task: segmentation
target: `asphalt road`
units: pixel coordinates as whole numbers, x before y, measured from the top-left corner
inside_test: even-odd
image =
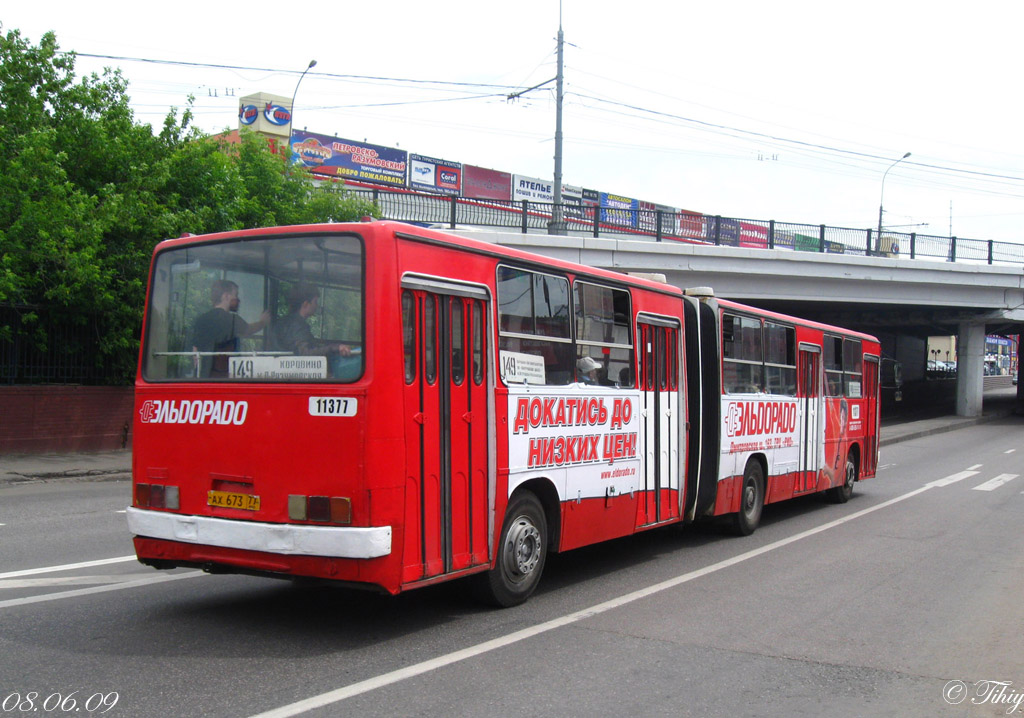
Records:
[[[762,526],[751,538],[731,538],[713,525],[658,531],[552,557],[538,593],[524,606],[502,611],[481,608],[457,582],[393,597],[248,577],[209,576],[193,571],[158,572],[135,563],[122,512],[130,494],[127,481],[72,481],[0,486],[0,715],[210,716],[299,715],[344,716],[992,716],[1024,713],[1024,420],[1005,419],[883,447],[879,478],[859,484],[851,502],[837,507],[813,497],[766,508]]]

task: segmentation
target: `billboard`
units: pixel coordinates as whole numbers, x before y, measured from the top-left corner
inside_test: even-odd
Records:
[[[600,192],[601,222],[617,226],[636,228],[638,224],[638,213],[639,205],[638,200],[609,193]]]
[[[707,241],[714,243],[716,226],[718,230],[718,244],[725,246],[740,246],[740,224],[738,220],[727,218],[715,217],[706,222]]]
[[[562,195],[562,203],[565,207],[565,218],[592,223],[595,217],[595,208],[599,206],[599,195],[597,191],[569,185],[564,185]]]
[[[291,138],[293,161],[299,162],[316,174],[334,176],[340,178],[404,188],[406,184],[406,170],[408,163],[408,155],[406,151],[302,131],[294,131]]]
[[[666,234],[673,234],[676,228],[675,219],[677,209],[667,206],[644,201],[638,201],[638,225],[641,230],[653,234],[661,233]],[[659,226],[659,212],[660,214],[660,229]]]
[[[797,233],[793,233],[793,248],[798,251],[818,252],[822,252],[822,242],[821,238]],[[827,253],[845,253],[845,245],[839,242],[829,241],[824,241],[824,251]]]
[[[413,189],[456,196],[461,193],[462,185],[462,163],[450,162],[415,154],[409,154],[409,187]]]
[[[706,241],[707,237],[705,227],[705,217],[703,214],[686,210],[679,210],[676,215],[676,225],[675,232],[676,236],[682,239],[687,239],[701,241]]]
[[[506,201],[510,200],[512,187],[512,174],[468,165],[463,165],[462,184],[462,195],[467,198],[499,200]]]
[[[545,180],[519,175],[513,175],[513,190],[512,199],[516,201],[526,200],[533,202],[554,203],[554,188],[553,181]]]
[[[745,247],[750,247],[766,249],[768,246],[768,227],[757,223],[745,222],[740,222],[739,245]]]

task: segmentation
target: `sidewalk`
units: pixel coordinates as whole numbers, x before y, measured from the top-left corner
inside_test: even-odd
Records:
[[[103,481],[131,480],[131,450],[94,453],[0,456],[0,486],[32,481],[46,481],[68,479]],[[883,414],[880,444],[882,446],[975,425],[1012,415],[1016,398],[1016,387],[1009,389],[999,389],[985,393],[982,417],[961,417],[948,413],[949,408],[887,418]]]
[[[69,479],[114,481],[115,480],[131,480],[131,450],[125,450],[91,453],[23,455],[0,456],[0,486],[29,481]]]
[[[1016,386],[985,391],[983,402],[983,414],[977,417],[961,417],[955,415],[953,407],[944,407],[903,415],[894,416],[887,419],[883,412],[882,419],[880,447],[925,436],[946,432],[995,420],[1013,415],[1016,401]]]

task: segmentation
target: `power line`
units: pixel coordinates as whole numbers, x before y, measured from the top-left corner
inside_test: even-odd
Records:
[[[193,62],[176,60],[167,60],[75,52],[62,53],[79,57],[151,64],[251,72],[265,72],[291,74],[300,74],[300,71],[287,69]],[[334,79],[365,80],[380,82],[395,82],[411,84],[427,84],[456,87],[491,88],[501,90],[504,94],[513,89],[511,86],[474,82],[463,82],[359,75],[322,72],[310,72],[306,75]]]
[[[579,93],[573,93],[579,97],[651,115],[721,131],[738,133],[743,135],[780,142],[787,144],[832,152],[880,161],[890,161],[890,157],[782,137],[775,135],[744,129],[683,116]],[[928,169],[932,169],[980,177],[1024,182],[1024,177],[977,171],[911,161],[903,164]]]

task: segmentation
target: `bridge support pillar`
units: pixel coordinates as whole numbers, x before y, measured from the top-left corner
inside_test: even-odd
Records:
[[[957,345],[956,413],[960,416],[973,417],[982,415],[985,339],[985,325],[966,322],[962,322],[959,326]]]

